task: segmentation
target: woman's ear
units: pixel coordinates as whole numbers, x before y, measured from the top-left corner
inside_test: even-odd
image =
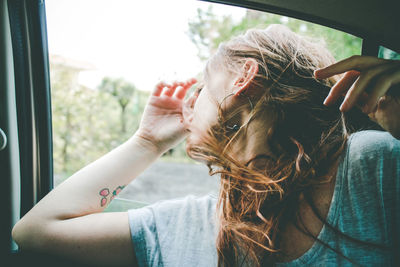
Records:
[[[244,64],[243,65],[242,70],[239,77],[236,79],[234,84],[235,88],[234,92],[235,96],[237,96],[245,92],[247,88],[248,88],[255,78],[258,72],[258,64],[256,60],[252,58],[247,58]]]

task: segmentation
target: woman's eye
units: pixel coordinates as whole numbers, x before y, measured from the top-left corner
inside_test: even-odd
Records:
[[[196,90],[196,94],[200,94],[200,93],[204,87],[204,86],[202,83],[201,86],[200,84]]]

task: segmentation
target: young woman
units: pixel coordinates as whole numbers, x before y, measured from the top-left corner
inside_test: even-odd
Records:
[[[76,173],[52,191],[15,225],[12,236],[22,249],[49,252],[96,265],[130,265],[136,261],[139,266],[285,266],[323,266],[346,265],[392,266],[399,264],[400,220],[400,142],[394,138],[400,136],[400,106],[393,85],[400,83],[400,64],[396,61],[357,56],[335,63],[329,52],[320,45],[301,37],[282,26],[273,25],[264,30],[252,30],[220,46],[217,53],[209,60],[204,72],[204,85],[185,102],[186,91],[196,82],[158,84],[149,99],[139,129],[128,141]],[[187,152],[191,157],[208,165],[212,174],[220,174],[221,187],[218,199],[208,196],[200,198],[188,197],[178,200],[164,201],[141,209],[112,213],[101,213],[111,200],[107,192],[119,191],[166,151],[182,141],[187,136]]]

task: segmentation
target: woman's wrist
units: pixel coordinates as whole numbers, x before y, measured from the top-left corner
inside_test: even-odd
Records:
[[[154,154],[155,158],[161,156],[164,152],[161,146],[156,143],[156,142],[149,139],[145,137],[141,134],[137,132],[127,141],[130,145],[141,148],[142,149],[147,152],[150,153]]]

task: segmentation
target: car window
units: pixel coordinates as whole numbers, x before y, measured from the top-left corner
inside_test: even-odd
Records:
[[[378,57],[388,59],[396,60],[400,60],[400,53],[398,53],[392,50],[382,46],[380,46],[379,49]],[[398,85],[394,85],[396,86],[392,86],[387,92],[387,95],[399,97],[400,95],[400,88]]]
[[[379,53],[378,55],[380,58],[391,59],[399,60],[400,58],[400,54],[394,51],[389,49],[382,46],[380,46],[379,49]]]
[[[264,28],[273,23],[285,24],[294,31],[308,36],[318,42],[325,42],[337,60],[356,54],[360,54],[362,40],[354,36],[326,27],[287,17],[242,8],[191,0],[155,1],[105,0],[46,0],[46,6],[50,60],[53,130],[55,187],[76,171],[120,144],[132,135],[138,127],[143,109],[150,91],[159,80],[183,80],[194,76],[200,79],[205,60],[215,51],[220,43],[251,28]],[[184,142],[177,147],[167,152],[152,166],[125,188],[108,210],[122,210],[132,207],[140,207],[160,200],[181,197],[189,194],[202,195],[210,193],[217,196],[219,183],[217,176],[210,177],[206,166],[197,163],[186,156]]]

